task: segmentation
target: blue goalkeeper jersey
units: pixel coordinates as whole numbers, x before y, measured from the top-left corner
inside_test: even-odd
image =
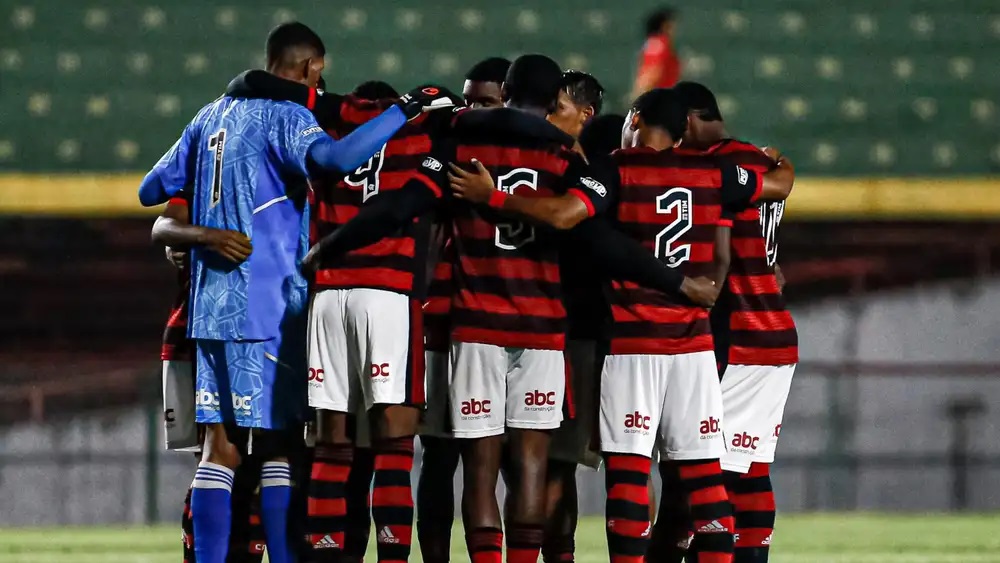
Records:
[[[292,102],[223,97],[204,107],[186,128],[177,143],[166,153],[153,170],[169,185],[192,185],[191,223],[201,226],[243,232],[254,247],[250,259],[237,266],[205,248],[191,250],[191,290],[189,336],[196,339],[227,340],[263,340],[278,337],[283,327],[300,327],[307,308],[307,282],[298,267],[308,249],[307,154],[311,145],[326,135],[310,111]]]

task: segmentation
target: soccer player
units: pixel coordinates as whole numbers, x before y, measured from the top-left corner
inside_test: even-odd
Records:
[[[413,442],[423,391],[423,359],[420,339],[389,331],[420,323],[409,302],[396,311],[402,316],[371,315],[382,324],[373,323],[364,331],[346,330],[344,322],[366,318],[365,308],[376,303],[419,300],[426,288],[423,274],[428,221],[408,226],[394,239],[383,244],[359,245],[354,254],[314,263],[316,286],[321,289],[312,306],[314,322],[310,324],[310,402],[319,408],[318,441],[310,483],[309,534],[317,558],[338,557],[345,544],[345,533],[357,532],[348,548],[355,557],[361,552],[361,517],[346,518],[343,499],[358,496],[359,486],[349,496],[344,484],[361,483],[351,469],[356,466],[354,432],[345,431],[350,425],[366,436],[370,419],[375,451],[375,485],[370,503],[377,530],[380,560],[399,560],[408,558],[412,523],[412,499],[406,478],[406,491],[393,484],[402,482],[402,464],[412,464]],[[341,228],[370,199],[381,202],[379,195],[399,192],[417,177],[412,169],[430,149],[433,130],[448,120],[448,114],[426,114],[407,126],[366,163],[348,175],[314,182],[316,216],[313,224],[317,240]],[[294,101],[309,106],[332,135],[341,136],[378,115],[380,108],[397,102],[393,99],[373,101],[323,93],[251,70],[234,80],[227,91]],[[330,296],[352,295],[349,319],[335,322],[331,316],[340,314],[323,305]],[[425,87],[431,108],[459,103],[451,93],[436,87]],[[387,84],[371,82],[360,85],[355,94],[374,95],[392,90]],[[352,350],[349,358],[331,352],[328,340]],[[373,367],[380,369],[380,376],[371,377]],[[374,300],[361,299],[369,293]]]
[[[609,542],[613,561],[641,561],[645,554],[649,527],[646,490],[636,490],[635,483],[644,482],[651,466],[649,456],[657,434],[661,439],[661,457],[676,462],[694,522],[695,535],[687,559],[695,561],[730,561],[733,553],[732,514],[723,484],[719,458],[726,452],[721,432],[722,404],[706,311],[662,295],[616,282],[613,309],[615,320],[610,355],[606,358],[602,377],[601,440],[607,463]],[[621,182],[617,213],[620,228],[649,247],[657,258],[689,275],[713,274],[715,229],[722,220],[723,207],[739,210],[761,196],[782,200],[790,191],[795,172],[781,160],[776,170],[764,176],[730,164],[719,167],[714,159],[670,150],[684,134],[688,114],[673,91],[660,89],[641,96],[627,119],[640,147],[615,153]]]
[[[467,72],[465,82],[463,86],[463,95],[466,105],[473,109],[502,107],[503,103],[501,93],[501,88],[511,63],[508,59],[497,57],[491,57],[481,61],[475,65]]]
[[[194,523],[196,555],[201,563],[223,563],[230,532],[229,509],[234,470],[241,462],[235,442],[250,428],[253,447],[266,461],[261,472],[261,509],[270,560],[277,563],[294,560],[287,536],[287,513],[290,494],[290,470],[280,434],[303,420],[305,395],[296,389],[304,383],[304,346],[299,333],[304,334],[306,282],[298,270],[298,259],[306,252],[307,221],[304,181],[312,169],[351,170],[365,160],[423,106],[423,101],[406,100],[407,111],[398,105],[339,143],[323,133],[312,114],[296,104],[222,97],[203,108],[171,149],[161,159],[140,185],[140,201],[147,206],[159,203],[191,185],[193,225],[239,231],[253,239],[256,248],[249,260],[235,267],[212,250],[193,248],[190,335],[196,342],[197,421],[207,425],[204,454],[194,480],[191,511]],[[301,23],[290,23],[274,28],[267,40],[268,71],[313,86],[322,72],[325,49],[317,35]]]
[[[459,460],[458,444],[452,436],[448,400],[448,352],[450,336],[449,320],[452,290],[452,278],[453,247],[450,241],[451,225],[446,213],[442,213],[440,220],[442,244],[439,258],[423,309],[425,338],[425,362],[427,397],[427,405],[420,431],[422,451],[417,497],[417,530],[422,558],[427,563],[448,563],[451,552],[451,534],[454,518],[454,476]],[[464,101],[470,108],[490,108],[502,106],[501,87],[511,63],[506,58],[492,57],[480,61],[467,72],[463,90]]]
[[[208,246],[237,264],[249,256],[251,245],[244,235],[238,232],[202,228],[190,225],[188,194],[182,194],[171,199],[164,211],[154,224],[152,234],[153,241],[166,247],[168,259],[178,268],[178,293],[164,332],[162,349],[165,434],[169,450],[200,453],[199,427],[195,421],[195,385],[192,365],[193,345],[187,337],[188,301],[190,287],[189,248],[196,245]],[[259,562],[263,557],[264,545],[254,491],[257,487],[260,463],[243,463],[236,472],[231,506],[232,530],[227,563],[246,563]],[[195,563],[193,544],[193,526],[190,509],[191,488],[186,493],[182,517],[182,544],[185,563]]]
[[[784,200],[762,202],[732,215],[729,274],[720,300],[712,311],[712,326],[718,361],[723,368],[722,392],[725,423],[723,431],[729,447],[721,465],[727,474],[727,486],[734,510],[737,537],[734,561],[738,563],[761,563],[767,561],[775,520],[775,503],[769,468],[773,461],[784,409],[798,357],[797,333],[791,316],[786,308],[777,277],[777,232],[784,209]],[[774,162],[757,147],[729,137],[714,94],[704,85],[683,81],[674,88],[689,112],[689,127],[682,146],[722,157],[745,168],[761,173],[773,167]]]

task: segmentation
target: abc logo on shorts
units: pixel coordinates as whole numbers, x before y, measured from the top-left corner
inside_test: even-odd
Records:
[[[469,400],[461,402],[461,414],[463,419],[483,418],[491,413],[491,400],[483,400],[481,401],[473,398]]]

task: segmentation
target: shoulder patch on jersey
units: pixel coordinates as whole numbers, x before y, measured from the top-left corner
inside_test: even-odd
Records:
[[[580,181],[584,186],[597,193],[599,196],[604,197],[607,195],[607,190],[603,184],[589,177],[581,177]]]
[[[748,171],[741,167],[737,165],[738,176],[738,180],[741,185],[746,185],[749,179],[749,175]]]
[[[318,126],[313,126],[302,131],[300,136],[307,136],[318,133],[322,133],[323,129]]]
[[[423,161],[422,166],[425,168],[427,168],[436,172],[442,170],[443,166],[441,162],[432,157],[428,157]]]

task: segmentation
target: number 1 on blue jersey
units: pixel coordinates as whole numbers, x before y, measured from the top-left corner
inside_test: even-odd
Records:
[[[210,207],[214,207],[221,200],[221,192],[223,161],[226,130],[223,128],[213,135],[209,137],[208,146],[209,150],[214,150],[214,161],[211,198]]]

